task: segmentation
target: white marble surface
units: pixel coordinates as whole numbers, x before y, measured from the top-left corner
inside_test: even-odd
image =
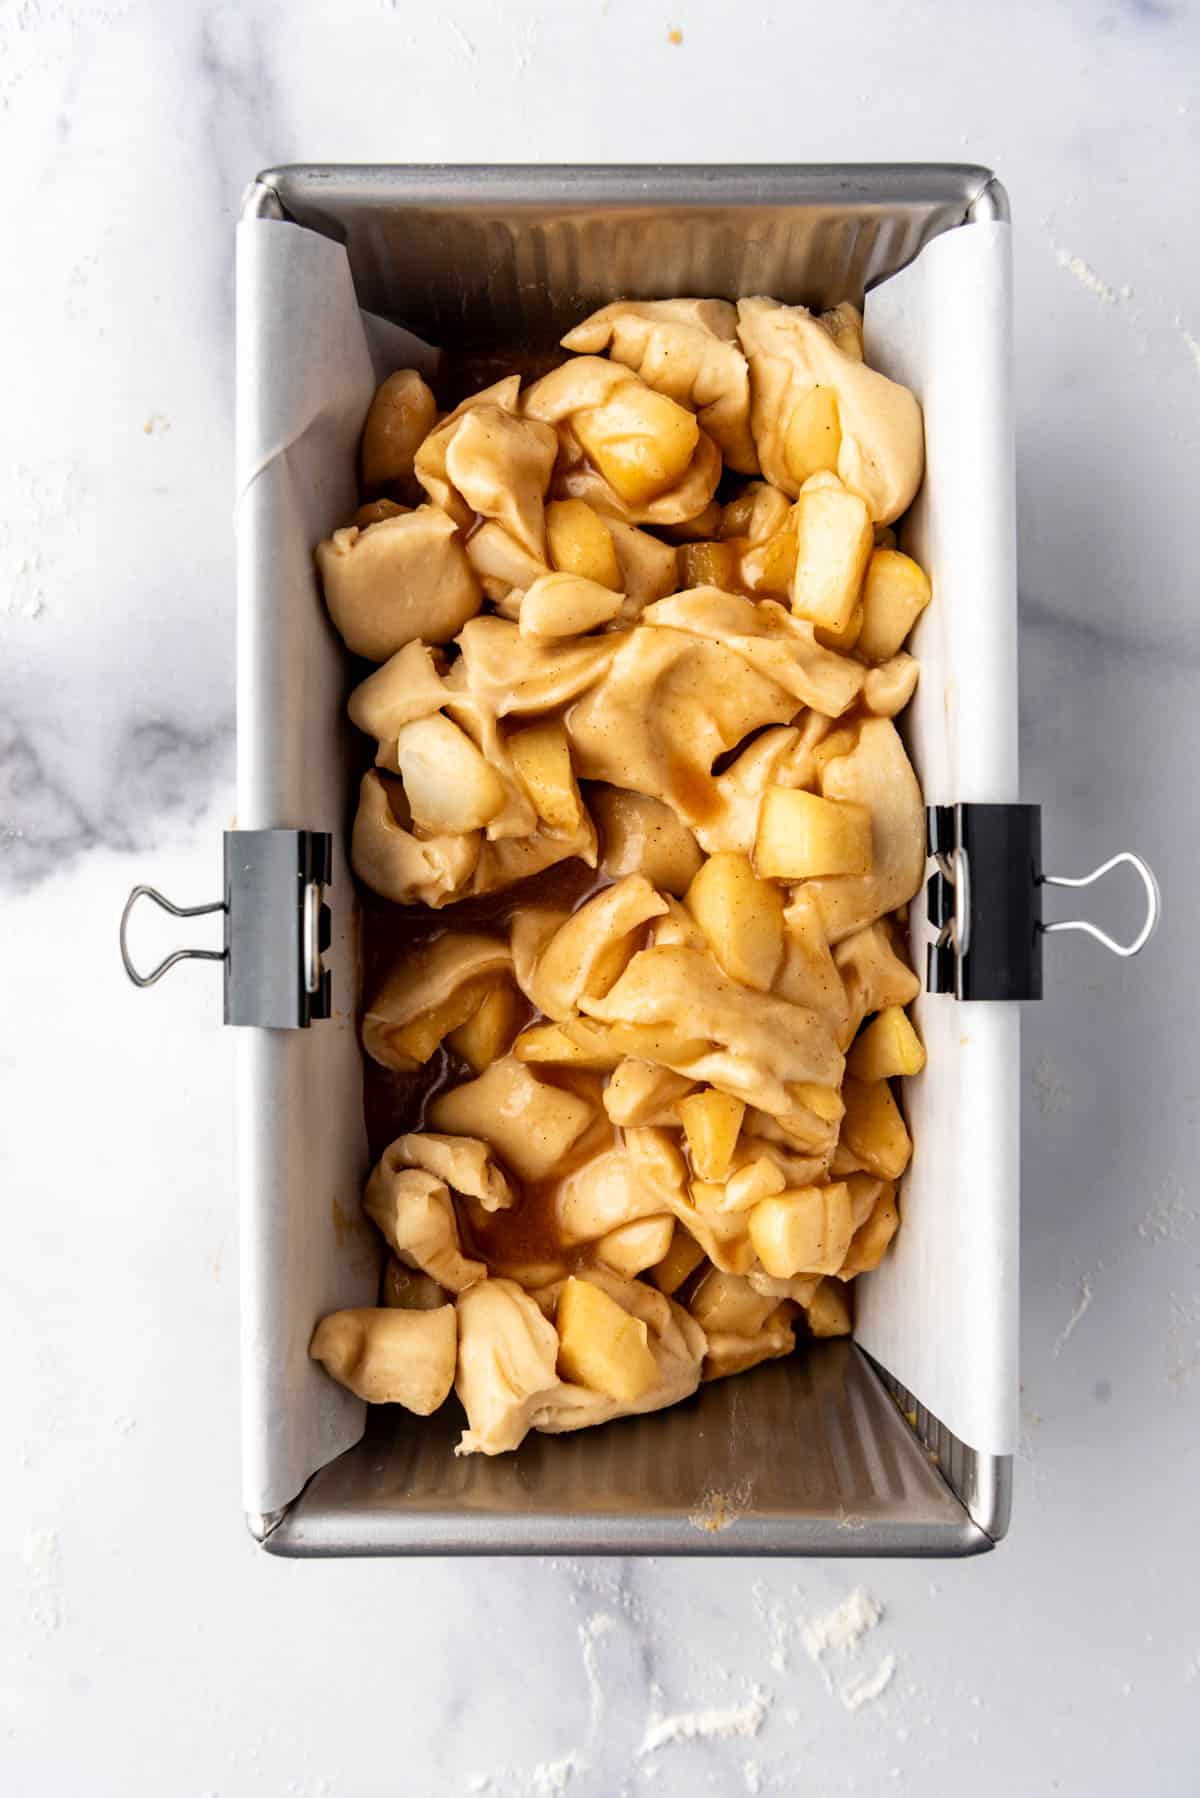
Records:
[[[1200,1590],[1193,1530],[1200,1459],[1200,1216],[1195,1188],[1196,980],[1186,936],[1197,893],[1195,511],[1200,442],[1200,275],[1193,210],[1200,137],[1200,16],[1166,0],[986,8],[920,0],[906,8],[721,5],[446,3],[0,0],[0,344],[0,878],[4,892],[0,1017],[6,1400],[0,1504],[0,1789],[15,1795],[254,1795],[779,1792],[1194,1793],[1200,1761]],[[1077,938],[1049,947],[1050,1000],[1026,1019],[1023,1442],[1012,1536],[996,1555],[967,1564],[279,1563],[254,1549],[238,1511],[230,1052],[209,970],[189,969],[148,997],[126,986],[115,955],[115,918],[131,881],[151,877],[183,899],[213,894],[232,797],[233,607],[231,496],[232,228],[241,187],[258,166],[293,159],[826,160],[921,157],[989,162],[1009,186],[1017,235],[1024,789],[1043,802],[1051,859],[1072,871],[1133,844],[1163,876],[1167,923],[1141,963],[1120,967]],[[841,1602],[860,1580],[884,1615],[846,1659],[811,1660],[800,1622]],[[713,1711],[751,1731],[648,1746],[651,1715]],[[841,1688],[893,1665],[887,1690],[852,1711]]]

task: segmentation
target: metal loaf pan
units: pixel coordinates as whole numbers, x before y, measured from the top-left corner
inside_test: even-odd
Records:
[[[987,1550],[1008,1526],[1011,1456],[958,1437],[856,1342],[832,1342],[708,1388],[679,1408],[568,1437],[534,1437],[508,1458],[455,1460],[456,1404],[427,1421],[387,1408],[369,1415],[307,1362],[306,1343],[317,1314],[337,1303],[369,1302],[373,1255],[355,1220],[364,1162],[354,1025],[355,908],[342,848],[349,807],[344,656],[320,609],[307,542],[293,542],[260,477],[270,458],[284,457],[292,490],[309,483],[324,531],[343,521],[354,501],[347,419],[309,420],[300,436],[287,422],[288,357],[280,354],[274,328],[281,309],[297,313],[296,342],[303,345],[304,294],[266,293],[252,234],[267,224],[341,246],[358,306],[445,349],[542,350],[589,310],[613,298],[765,293],[817,306],[862,297],[947,232],[1007,218],[1004,193],[988,170],[969,166],[738,168],[312,168],[267,171],[249,189],[239,274],[239,437],[243,442],[239,537],[239,809],[248,855],[229,864],[253,885],[252,850],[285,834],[329,833],[332,855],[285,854],[283,900],[308,958],[267,1023],[306,1027],[243,1030],[239,1084],[242,1179],[246,1501],[252,1529],[270,1551],[295,1556],[440,1552],[632,1552],[959,1555]],[[1007,410],[989,429],[997,473],[990,572],[996,640],[1016,639],[1011,550],[1011,432]],[[945,812],[962,799],[1015,801],[1015,654],[997,665],[994,714],[1010,760],[1011,791],[927,792]],[[1007,278],[982,329],[1007,372]],[[990,1219],[1011,1252],[1016,1239],[1014,1172]],[[995,1331],[1015,1336],[1015,1256]],[[1015,1108],[1005,1100],[996,1130],[1015,1168]],[[1005,1075],[1015,1083],[1016,1018],[1002,1041]],[[317,945],[315,921],[322,897],[331,915]],[[245,440],[271,443],[248,467]],[[1016,1385],[1011,1355],[997,1377]]]

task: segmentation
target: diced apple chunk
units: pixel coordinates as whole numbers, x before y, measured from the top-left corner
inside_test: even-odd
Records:
[[[560,720],[549,719],[514,732],[508,739],[507,746],[519,778],[539,816],[551,830],[567,835],[577,832],[583,815],[581,799],[572,766],[567,732]]]
[[[783,597],[789,595],[797,559],[797,542],[793,517],[790,512],[784,522],[768,537],[746,550],[741,557],[740,572],[741,584],[751,593]]]
[[[714,498],[695,516],[667,525],[659,527],[662,539],[677,547],[684,544],[714,541],[721,535],[720,529],[722,510],[720,503]]]
[[[709,1039],[686,1035],[686,1025],[666,1023],[629,1023],[617,1022],[607,1025],[608,1040],[624,1057],[668,1065],[692,1062],[707,1052],[710,1046]],[[573,1034],[575,1026],[567,1025],[569,1033]]]
[[[859,657],[868,663],[879,664],[888,661],[899,651],[931,597],[931,585],[928,577],[915,561],[893,548],[881,547],[871,553],[862,587],[863,623],[855,648]]]
[[[873,1269],[880,1264],[899,1226],[899,1216],[893,1183],[888,1182],[883,1184],[868,1218],[860,1224],[853,1237],[846,1257],[839,1271],[840,1278],[846,1280]]]
[[[843,1117],[845,1108],[839,1090],[812,1082],[791,1082],[788,1087],[790,1097],[800,1106],[813,1113],[825,1123],[837,1123]]]
[[[866,1223],[882,1193],[889,1188],[891,1184],[865,1172],[852,1172],[844,1177],[850,1197],[853,1226],[856,1232]]]
[[[429,1275],[405,1265],[395,1254],[390,1254],[385,1268],[382,1285],[381,1305],[385,1308],[424,1311],[437,1309],[447,1303],[449,1296],[446,1290]]]
[[[866,1170],[888,1180],[898,1179],[907,1166],[912,1152],[911,1139],[886,1080],[867,1082],[847,1076],[842,1089],[846,1110],[841,1129],[841,1141]]]
[[[795,1335],[793,1325],[794,1308],[788,1301],[777,1304],[759,1331],[749,1336],[738,1333],[718,1331],[707,1332],[707,1349],[704,1357],[702,1379],[709,1382],[743,1372],[769,1359],[779,1358],[792,1352],[795,1346]]]
[[[596,1034],[602,1039],[593,1044],[579,1042],[570,1037],[559,1023],[532,1025],[518,1035],[512,1046],[516,1058],[526,1063],[571,1066],[602,1070],[614,1069],[622,1057],[603,1040],[603,1032],[598,1029]]]
[[[784,446],[784,457],[788,470],[797,486],[802,486],[815,472],[836,470],[841,442],[841,431],[835,390],[827,385],[816,385],[795,404],[787,425]]]
[[[642,506],[675,484],[686,471],[700,439],[696,417],[678,404],[638,382],[631,381],[619,387],[603,405],[575,413],[572,422],[578,442],[603,477],[628,506]]]
[[[640,1059],[621,1059],[605,1089],[603,1103],[610,1120],[619,1126],[636,1127],[676,1119],[675,1104],[689,1089],[693,1083],[668,1069]]]
[[[558,639],[588,632],[616,617],[622,605],[622,595],[606,585],[578,575],[557,572],[538,577],[526,591],[520,605],[519,626],[522,636],[537,639]]]
[[[736,542],[703,541],[682,544],[678,551],[679,582],[682,589],[704,586],[713,586],[726,591],[736,592],[740,590],[739,569],[739,548]]]
[[[761,1199],[786,1189],[786,1181],[776,1161],[768,1156],[759,1156],[739,1169],[726,1180],[721,1208],[725,1211],[736,1212],[748,1210]]]
[[[681,1099],[676,1108],[682,1121],[694,1171],[704,1181],[720,1182],[726,1178],[740,1131],[745,1110],[744,1102],[712,1089],[708,1089]]]
[[[792,1188],[763,1200],[749,1213],[749,1236],[765,1271],[776,1278],[791,1278],[800,1274],[836,1272],[843,1262],[852,1238],[852,1215],[849,1194],[844,1184],[837,1183],[821,1187]]]
[[[796,547],[796,561],[791,584],[792,611],[826,630],[840,632],[848,628],[857,604],[874,542],[869,510],[863,499],[836,486],[810,486],[800,493],[793,512]]]
[[[850,1296],[846,1287],[837,1278],[824,1278],[820,1283],[805,1310],[806,1320],[810,1333],[818,1339],[849,1335],[852,1329],[852,1314]]]
[[[637,949],[637,934],[648,921],[666,913],[666,903],[642,875],[629,875],[592,897],[561,924],[542,948],[527,986],[530,995],[546,1015],[561,1024],[572,1021],[583,999],[601,999],[618,980]]]
[[[691,1203],[697,1211],[707,1214],[718,1214],[722,1211],[725,1190],[722,1184],[693,1179],[689,1189]]]
[[[687,1304],[687,1309],[706,1332],[730,1332],[743,1335],[752,1335],[759,1331],[780,1302],[774,1295],[762,1295],[743,1277],[712,1268],[699,1281]]]
[[[402,725],[395,742],[396,762],[414,823],[431,833],[463,834],[482,827],[504,807],[506,794],[499,776],[464,731],[440,713]]]
[[[506,982],[497,986],[483,997],[474,1013],[447,1037],[448,1046],[465,1060],[477,1075],[509,1049],[515,1036],[520,1015],[520,1001],[513,987]]]
[[[594,1254],[603,1265],[626,1278],[632,1278],[661,1262],[672,1241],[675,1220],[668,1215],[633,1220],[612,1230],[594,1243]]]
[[[682,1224],[677,1224],[667,1253],[650,1272],[650,1279],[659,1290],[668,1296],[676,1292],[705,1259],[705,1252]]]
[[[925,1049],[906,1013],[899,1006],[891,1006],[880,1012],[855,1041],[847,1058],[847,1072],[858,1080],[872,1082],[899,1076],[911,1076],[921,1072],[927,1062]]]
[[[818,782],[822,781],[829,763],[852,753],[859,742],[859,728],[854,725],[846,725],[830,731],[812,749],[810,755],[810,766],[814,777]]]
[[[401,516],[407,513],[411,508],[385,498],[372,501],[360,506],[353,517],[352,522],[360,531],[387,518]]]
[[[619,593],[622,586],[620,568],[611,534],[605,522],[593,508],[581,499],[563,499],[550,502],[545,509],[545,520],[550,559],[555,570],[582,577]]]
[[[558,1369],[562,1378],[600,1392],[620,1402],[635,1402],[653,1386],[658,1376],[656,1359],[649,1345],[647,1323],[630,1315],[604,1291],[585,1280],[572,1276],[566,1280],[559,1298],[556,1319],[559,1340]]]
[[[751,483],[735,498],[722,507],[718,534],[721,540],[744,538],[750,546],[760,545],[786,527],[791,509],[791,503],[785,494],[762,480]]]
[[[598,784],[589,789],[589,803],[601,832],[603,846],[602,867],[612,879],[639,872],[660,892],[683,896],[704,860],[694,836],[663,801],[635,791]]]
[[[898,955],[886,924],[880,921],[844,939],[835,949],[834,958],[842,979],[847,999],[849,1042],[865,1017],[893,1005],[907,1006],[920,992],[920,982],[915,974]]]
[[[486,976],[465,983],[444,1001],[389,1032],[388,1039],[390,1058],[389,1065],[398,1066],[402,1057],[410,1057],[413,1063],[422,1065],[430,1059],[443,1040],[474,1015],[498,984],[495,977]]]
[[[760,809],[754,859],[756,870],[763,878],[795,881],[830,875],[860,875],[869,873],[872,865],[872,823],[870,809],[854,802],[829,800],[803,790],[768,786]]]
[[[714,954],[726,973],[742,984],[763,992],[770,990],[783,956],[783,900],[777,889],[758,877],[747,856],[723,851],[710,857],[701,867],[685,896],[686,906],[703,931]]]
[[[864,613],[861,599],[856,605],[845,628],[840,631],[817,628],[814,633],[818,642],[824,647],[842,654],[848,654],[855,648],[862,626]]]
[[[619,1068],[624,1058],[624,1051],[617,1046],[613,1033],[613,1026],[580,1016],[572,1016],[556,1026],[568,1040],[582,1050],[594,1068]]]

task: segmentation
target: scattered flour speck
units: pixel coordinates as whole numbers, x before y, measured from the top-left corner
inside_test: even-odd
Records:
[[[531,1774],[532,1790],[539,1798],[557,1798],[566,1791],[569,1783],[575,1773],[583,1770],[583,1763],[574,1752],[556,1761],[541,1763],[534,1767]]]
[[[752,1587],[752,1596],[756,1612],[767,1634],[770,1645],[769,1662],[773,1671],[781,1674],[787,1672],[789,1623],[782,1601],[772,1597],[763,1581],[755,1581]]]
[[[1078,1299],[1065,1325],[1056,1340],[1053,1351],[1053,1357],[1057,1360],[1077,1326],[1091,1305],[1094,1295],[1089,1276],[1085,1275],[1080,1281]]]
[[[770,1696],[758,1687],[752,1687],[749,1699],[740,1706],[651,1716],[637,1752],[639,1757],[646,1756],[665,1746],[696,1739],[750,1737],[758,1734],[771,1703]]]
[[[1182,1298],[1172,1291],[1169,1295],[1170,1310],[1169,1341],[1173,1362],[1167,1374],[1168,1383],[1177,1388],[1185,1387],[1200,1368],[1200,1294]]]
[[[1062,248],[1056,248],[1056,259],[1058,266],[1069,272],[1084,288],[1106,304],[1116,304],[1119,299],[1127,298],[1131,290],[1124,288],[1119,293],[1106,283],[1084,259]]]
[[[1177,317],[1175,323],[1184,344],[1190,355],[1198,374],[1200,374],[1200,340],[1184,326],[1182,319]]]
[[[596,1645],[598,1640],[616,1627],[616,1620],[611,1614],[597,1611],[577,1627],[589,1697],[590,1730],[593,1740],[597,1736],[606,1708],[606,1699],[599,1673]]]
[[[28,1571],[31,1590],[30,1617],[35,1625],[47,1631],[57,1630],[60,1620],[60,1592],[62,1576],[61,1550],[57,1529],[46,1528],[27,1532],[24,1542],[24,1559]]]
[[[446,23],[448,28],[458,41],[468,58],[474,60],[476,56],[476,46],[459,24],[452,18],[447,18]]]
[[[646,1607],[629,1588],[626,1575],[601,1564],[592,1565],[570,1560],[557,1560],[550,1563],[552,1569],[565,1571],[578,1588],[604,1601],[623,1612],[633,1624],[640,1626],[647,1624],[649,1619]]]
[[[855,1588],[841,1604],[822,1616],[803,1622],[803,1637],[806,1649],[813,1660],[818,1661],[831,1650],[843,1655],[856,1646],[865,1634],[880,1622],[884,1614],[882,1605],[861,1586]]]
[[[1179,1242],[1184,1239],[1189,1225],[1194,1225],[1200,1216],[1196,1209],[1187,1203],[1182,1184],[1176,1177],[1169,1180],[1155,1193],[1147,1210],[1138,1225],[1138,1235],[1146,1240]]]
[[[878,1699],[886,1690],[893,1680],[897,1666],[896,1657],[890,1653],[883,1659],[874,1673],[860,1676],[841,1687],[840,1696],[843,1704],[848,1711],[857,1712],[865,1705]]]

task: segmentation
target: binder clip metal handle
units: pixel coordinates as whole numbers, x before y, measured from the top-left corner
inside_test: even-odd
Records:
[[[182,948],[168,955],[147,973],[142,973],[133,962],[128,943],[128,928],[131,915],[139,900],[147,898],[175,918],[188,918],[226,912],[225,900],[191,907],[179,907],[156,889],[146,884],[133,887],[122,913],[119,930],[120,953],[126,973],[133,984],[140,988],[152,986],[177,963],[191,959],[224,962],[227,951]]]
[[[1142,927],[1131,942],[1123,945],[1088,920],[1073,919],[1041,924],[1043,934],[1078,930],[1089,935],[1118,957],[1129,958],[1137,955],[1153,935],[1161,916],[1161,894],[1155,875],[1144,859],[1129,850],[1117,854],[1083,877],[1043,874],[1041,884],[1054,887],[1081,888],[1092,885],[1120,864],[1127,864],[1134,868],[1145,889],[1147,910]]]

